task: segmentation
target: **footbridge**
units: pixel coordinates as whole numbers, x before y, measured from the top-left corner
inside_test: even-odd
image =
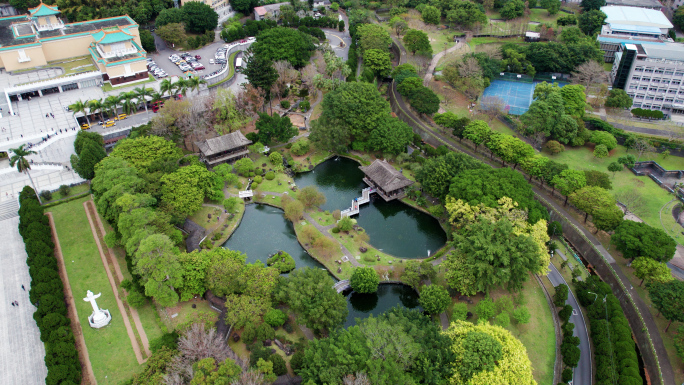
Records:
[[[369,187],[362,190],[362,196],[353,200],[350,208],[341,211],[341,217],[349,217],[358,214],[360,205],[365,204],[370,202],[370,194],[376,191],[371,187]]]
[[[345,291],[346,290],[351,289],[350,281],[348,280],[343,280],[338,282],[332,287],[339,293],[341,293]]]

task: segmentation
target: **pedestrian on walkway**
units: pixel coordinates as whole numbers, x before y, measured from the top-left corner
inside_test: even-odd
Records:
[[[18,308],[19,304],[18,301],[15,301],[15,304]]]
[[[14,308],[15,304],[15,303],[13,302],[11,303]]]
[[[22,290],[26,291],[25,290],[25,288],[23,284],[21,286]]]

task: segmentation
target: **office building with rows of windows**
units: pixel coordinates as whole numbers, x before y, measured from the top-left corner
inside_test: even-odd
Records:
[[[611,81],[614,88],[624,89],[633,100],[633,108],[643,108],[663,111],[666,115],[677,114],[684,114],[684,52],[684,45],[676,43],[652,44],[637,44],[623,43],[616,54],[611,73]]]

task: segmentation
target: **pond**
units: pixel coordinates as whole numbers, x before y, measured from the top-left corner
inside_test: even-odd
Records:
[[[307,254],[297,240],[294,228],[291,222],[285,219],[282,210],[266,205],[251,204],[246,206],[244,215],[240,224],[223,246],[228,249],[241,251],[247,255],[246,263],[253,263],[259,261],[265,263],[269,255],[281,250],[290,254],[296,262],[296,268],[308,267],[325,268],[321,264]]]
[[[386,202],[374,193],[370,203],[361,206],[359,215],[354,217],[360,226],[364,228],[369,235],[371,244],[382,251],[400,258],[427,258],[429,253],[433,253],[445,245],[447,239],[445,233],[437,220],[429,215],[397,201]],[[347,158],[339,157],[327,161],[315,167],[313,171],[297,175],[294,180],[299,188],[311,185],[315,185],[326,197],[326,202],[321,208],[332,212],[337,209],[343,210],[349,208],[353,199],[361,195],[361,190],[367,186],[362,179],[364,175],[356,161]]]
[[[369,317],[370,315],[377,316],[395,307],[403,307],[411,309],[418,308],[418,295],[414,289],[408,286],[400,284],[380,284],[376,293],[368,294],[363,294],[351,291],[346,294],[349,313],[344,325],[345,328],[355,325],[357,318],[363,319]]]

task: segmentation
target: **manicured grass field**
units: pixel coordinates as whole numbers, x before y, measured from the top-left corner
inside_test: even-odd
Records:
[[[653,227],[662,228],[660,220],[660,209],[673,199],[672,195],[658,185],[647,176],[637,176],[625,168],[624,170],[616,173],[612,180],[613,192],[618,198],[626,192],[636,192],[641,196],[644,203],[641,207],[629,208],[645,222]],[[618,157],[627,154],[627,150],[622,145],[615,149],[609,157],[601,159],[594,158],[592,149],[586,146],[578,148],[566,147],[565,151],[557,155],[545,155],[556,161],[568,164],[571,169],[584,170],[595,170],[606,172],[608,164],[616,161]],[[656,160],[664,167],[671,169],[684,169],[684,159],[677,157],[671,156],[663,161],[662,156],[647,155],[642,156],[641,160]],[[675,239],[681,244],[684,244],[684,237],[678,231]],[[672,215],[668,212],[663,212],[663,215]]]
[[[83,204],[88,198],[83,198],[53,207],[48,210],[53,213],[55,223],[72,291],[75,298],[76,308],[95,376],[99,384],[118,384],[128,379],[140,369],[115,299],[115,294],[112,290],[88,222]],[[87,289],[97,294],[101,292],[102,296],[96,301],[101,309],[108,309],[112,315],[112,321],[107,327],[97,330],[88,325],[87,317],[92,313],[92,305],[80,299],[85,297]]]

